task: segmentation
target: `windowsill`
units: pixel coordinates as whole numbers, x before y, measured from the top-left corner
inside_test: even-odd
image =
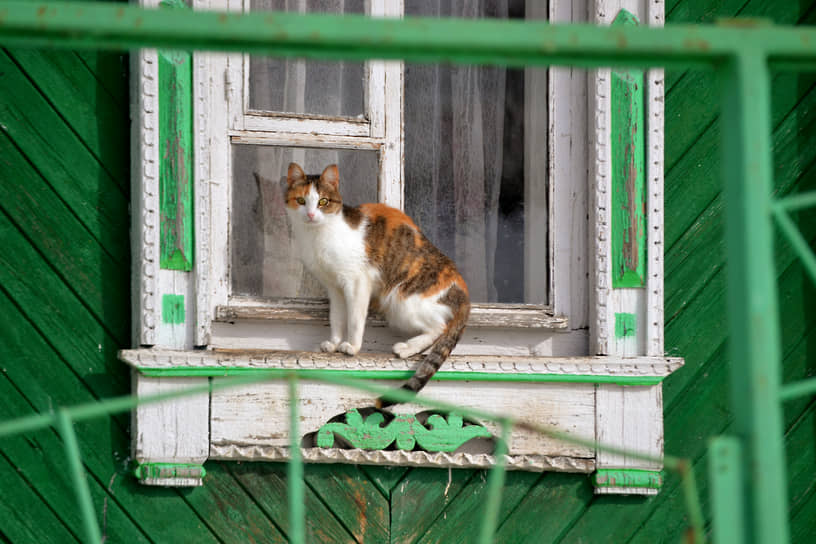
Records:
[[[278,322],[328,324],[329,305],[327,299],[283,298],[231,297],[230,304],[216,307],[215,322],[232,322],[244,320],[273,320]],[[527,304],[473,303],[467,327],[480,328],[516,328],[556,330],[566,330],[568,326],[568,318],[561,316],[554,316],[550,306]],[[368,321],[370,326],[388,326],[380,315],[370,315]]]
[[[362,379],[404,380],[411,376],[421,357],[404,360],[382,353],[361,353],[353,357],[337,354],[289,351],[233,350],[199,350],[185,351],[154,349],[120,350],[119,358],[146,376],[161,377],[216,377],[258,374],[273,375],[294,370],[300,371],[305,379],[309,374],[330,371],[348,377]],[[683,365],[683,359],[675,357],[633,357],[629,358],[609,356],[579,357],[534,357],[479,355],[451,355],[432,379],[436,381],[555,383],[583,383],[646,386],[659,384],[667,376]]]

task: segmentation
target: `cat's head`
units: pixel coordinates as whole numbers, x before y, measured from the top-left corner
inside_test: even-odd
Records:
[[[321,176],[307,175],[297,163],[290,163],[287,174],[286,205],[289,214],[293,221],[300,221],[308,225],[321,225],[331,215],[342,212],[342,199],[338,190],[339,180],[339,174],[337,166],[333,164],[325,168]]]

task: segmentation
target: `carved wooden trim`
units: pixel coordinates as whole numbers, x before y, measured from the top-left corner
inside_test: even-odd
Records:
[[[328,324],[328,301],[321,299],[263,299],[251,297],[233,297],[228,306],[217,306],[215,320],[222,322],[231,322],[239,320],[274,320],[282,322],[318,322],[322,324]],[[568,325],[567,317],[553,315],[550,307],[530,304],[496,304],[476,303],[472,305],[468,327],[518,328],[535,329],[566,329]],[[376,326],[386,326],[386,321],[378,315],[370,315],[369,324]]]
[[[407,360],[395,358],[387,354],[361,353],[354,357],[323,353],[278,351],[272,352],[241,350],[206,351],[202,350],[186,351],[149,349],[145,350],[121,350],[118,355],[120,359],[138,370],[186,367],[191,368],[225,368],[285,369],[395,371],[412,371],[418,360]],[[456,372],[488,373],[545,374],[591,376],[665,377],[683,365],[683,359],[675,357],[536,357],[451,355],[438,374]]]
[[[609,340],[611,323],[609,317],[610,309],[609,305],[611,281],[610,204],[610,171],[611,151],[608,139],[610,118],[609,105],[609,69],[598,69],[591,75],[590,107],[594,114],[594,122],[590,134],[590,188],[591,208],[595,213],[590,214],[592,225],[590,230],[594,243],[594,257],[591,261],[592,269],[591,308],[593,317],[590,328],[590,353],[600,355],[609,353]]]
[[[495,456],[486,454],[409,452],[403,451],[375,451],[331,448],[301,448],[302,457],[305,462],[317,463],[382,464],[405,466],[427,466],[459,468],[491,468],[495,463]],[[588,473],[595,470],[594,459],[559,456],[525,455],[511,456],[506,456],[506,469],[511,470],[568,472],[579,473]],[[284,461],[290,458],[289,447],[248,446],[212,443],[210,450],[210,459],[217,460],[272,461]]]
[[[209,66],[209,55],[205,53],[194,52],[193,92],[195,155],[195,207],[194,211],[195,229],[195,302],[196,306],[195,345],[203,346],[209,344],[212,316],[209,297],[210,289],[209,281],[210,269],[210,196],[209,185],[211,178],[209,161],[210,145],[210,137],[208,97],[210,90],[209,80],[211,73]]]
[[[134,145],[132,183],[134,199],[133,222],[133,241],[132,245],[134,273],[134,324],[136,328],[137,342],[142,345],[154,345],[157,341],[157,328],[160,310],[158,300],[159,248],[159,195],[158,76],[157,53],[155,49],[142,49],[134,58],[134,92],[132,96],[133,117],[139,121],[134,124],[133,135]]]
[[[664,198],[664,69],[652,69],[647,71],[647,152],[646,163],[649,213],[647,219],[648,242],[647,285],[647,302],[646,309],[647,323],[646,336],[647,340],[646,353],[650,355],[662,355],[664,350]],[[655,0],[648,3],[646,21],[650,26],[663,26],[665,21],[664,0]]]

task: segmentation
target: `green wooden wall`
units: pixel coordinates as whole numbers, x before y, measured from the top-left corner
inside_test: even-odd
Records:
[[[117,54],[14,50],[0,51],[0,420],[129,392],[129,374],[114,354],[130,344],[129,181],[129,136],[127,59]],[[664,387],[666,451],[694,460],[707,519],[706,439],[730,430],[724,272],[717,85],[712,73],[669,72],[666,89],[666,343],[668,352],[686,357],[686,367],[669,378]],[[286,539],[285,466],[276,464],[208,463],[206,486],[189,491],[139,487],[128,473],[128,416],[78,424],[80,444],[100,525],[109,542],[278,542]],[[471,542],[478,527],[486,491],[485,472],[340,466],[306,466],[307,528],[310,542]],[[594,497],[587,478],[578,475],[509,473],[501,511],[500,542],[678,542],[688,526],[677,478],[671,475],[657,498]],[[80,539],[82,528],[56,432],[48,431],[0,440],[0,541],[62,543]],[[816,187],[816,76],[778,73],[773,82],[775,179],[780,194]],[[816,373],[816,293],[787,245],[778,240],[776,259],[782,320],[785,381]],[[812,541],[816,533],[816,410],[811,398],[789,403],[785,411],[792,541]],[[815,24],[816,2],[809,0],[667,0],[668,22],[709,22],[720,16],[766,17],[783,24]],[[803,212],[797,220],[809,240],[816,238],[816,214]]]

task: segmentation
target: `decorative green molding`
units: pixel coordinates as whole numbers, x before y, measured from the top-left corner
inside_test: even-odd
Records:
[[[142,463],[136,465],[133,470],[133,473],[136,478],[143,480],[151,478],[158,479],[185,478],[194,478],[203,479],[206,475],[206,471],[203,466],[195,464],[171,463]]]
[[[612,213],[611,223],[612,255],[612,273],[613,287],[641,287],[645,286],[646,249],[646,219],[645,158],[644,71],[635,69],[611,71],[610,89],[611,121]],[[611,26],[635,26],[640,23],[635,16],[626,10],[621,10]]]
[[[190,52],[174,50],[158,50],[159,113],[159,139],[160,167],[159,181],[160,199],[160,268],[165,269],[191,271],[193,266],[193,242],[194,238],[192,166],[193,140],[192,89],[192,56]],[[186,9],[184,3],[177,0],[167,0],[161,4],[168,9]]]
[[[168,324],[179,324],[185,322],[185,303],[183,295],[167,294],[162,295],[162,322]]]
[[[334,446],[335,434],[346,440],[354,447],[359,449],[374,450],[385,449],[396,441],[396,447],[401,450],[412,451],[417,444],[424,450],[430,452],[451,452],[473,438],[492,436],[487,429],[478,425],[465,425],[461,416],[453,413],[448,415],[447,421],[442,415],[434,414],[427,419],[430,430],[421,424],[413,414],[397,414],[391,422],[383,426],[385,419],[381,412],[371,413],[365,420],[356,408],[346,413],[346,423],[334,422],[323,425],[319,430],[317,436],[317,446],[323,448],[330,448]]]
[[[622,313],[615,313],[615,335],[617,339],[628,337],[632,337],[636,336],[636,328],[637,324],[636,315],[631,313],[620,312]]]
[[[645,386],[656,385],[662,382],[665,376],[613,375],[542,374],[483,372],[466,372],[451,371],[436,373],[431,379],[435,381],[511,382],[526,383],[575,383],[608,384],[630,386]],[[153,377],[216,377],[265,375],[271,378],[288,376],[291,370],[283,368],[229,367],[181,367],[162,367],[158,368],[142,367],[138,369],[142,375]],[[340,370],[318,369],[298,369],[298,374],[304,379],[309,379],[311,373],[317,378],[328,372],[338,376],[359,379],[405,380],[413,376],[413,371],[393,370]]]
[[[591,476],[592,484],[596,487],[609,487],[640,488],[661,489],[663,482],[663,472],[638,469],[599,469]]]

